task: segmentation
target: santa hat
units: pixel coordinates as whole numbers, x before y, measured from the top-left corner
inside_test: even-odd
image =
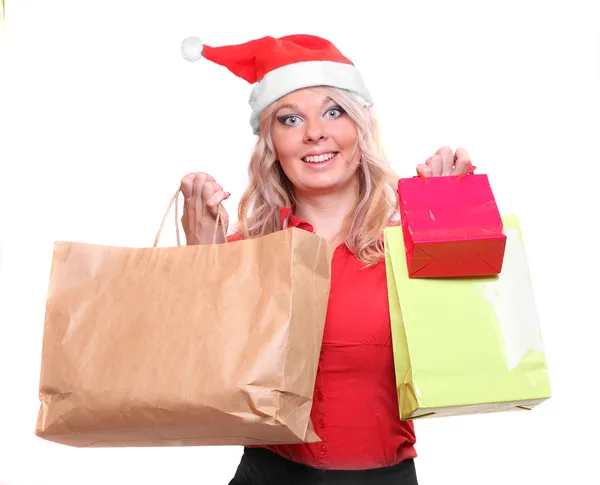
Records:
[[[351,61],[347,58],[328,40],[312,35],[292,35],[279,38],[267,36],[243,44],[215,47],[205,45],[196,37],[186,38],[182,44],[182,56],[193,63],[203,57],[227,68],[234,74],[253,85],[249,100],[252,111],[250,121],[254,135],[259,133],[259,115],[271,103],[297,89],[315,86],[326,86],[339,88],[349,91],[365,106],[371,106],[373,102],[360,73]]]

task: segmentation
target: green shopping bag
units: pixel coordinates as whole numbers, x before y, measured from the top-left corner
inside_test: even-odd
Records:
[[[396,376],[401,419],[469,414],[525,409],[529,410],[550,397],[550,387],[539,325],[519,223],[517,216],[503,216],[503,220],[507,241],[502,272],[498,276],[426,279],[409,278],[401,226],[385,228],[385,256]]]

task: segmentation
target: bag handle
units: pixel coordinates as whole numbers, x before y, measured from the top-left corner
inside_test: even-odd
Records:
[[[473,165],[470,165],[468,169],[462,174],[457,177],[457,181],[461,180],[465,177],[473,173],[477,167]],[[427,177],[426,177],[421,173],[417,170],[417,175],[425,182],[423,183],[428,183]]]
[[[213,233],[213,238],[212,245],[216,244],[216,240],[217,230],[219,226],[221,227],[224,240],[225,243],[228,243],[225,229],[222,223],[222,206],[223,205],[219,204],[217,210],[217,216],[215,221],[215,225]]]
[[[173,196],[170,201],[164,215],[159,229],[155,239],[153,247],[157,247],[165,223],[172,206],[175,204],[175,224],[176,230],[177,246],[180,247],[181,245],[179,227],[178,200],[181,189],[179,188]],[[220,203],[217,210],[217,216],[215,221],[215,225],[212,244],[216,244],[216,238],[218,226],[221,226],[223,236],[226,244],[228,242],[226,232],[222,222],[222,207]]]

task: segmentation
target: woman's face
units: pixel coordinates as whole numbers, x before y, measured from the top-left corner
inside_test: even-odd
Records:
[[[357,131],[355,123],[344,110],[319,89],[306,88],[291,93],[277,101],[271,132],[277,158],[284,172],[299,194],[324,193],[340,190],[353,183],[361,157],[360,151],[357,147]]]

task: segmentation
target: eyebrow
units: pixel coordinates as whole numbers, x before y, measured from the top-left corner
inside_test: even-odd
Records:
[[[289,104],[284,104],[278,107],[277,111],[281,110],[282,109],[289,109],[298,111],[299,109],[298,105],[287,103]]]

